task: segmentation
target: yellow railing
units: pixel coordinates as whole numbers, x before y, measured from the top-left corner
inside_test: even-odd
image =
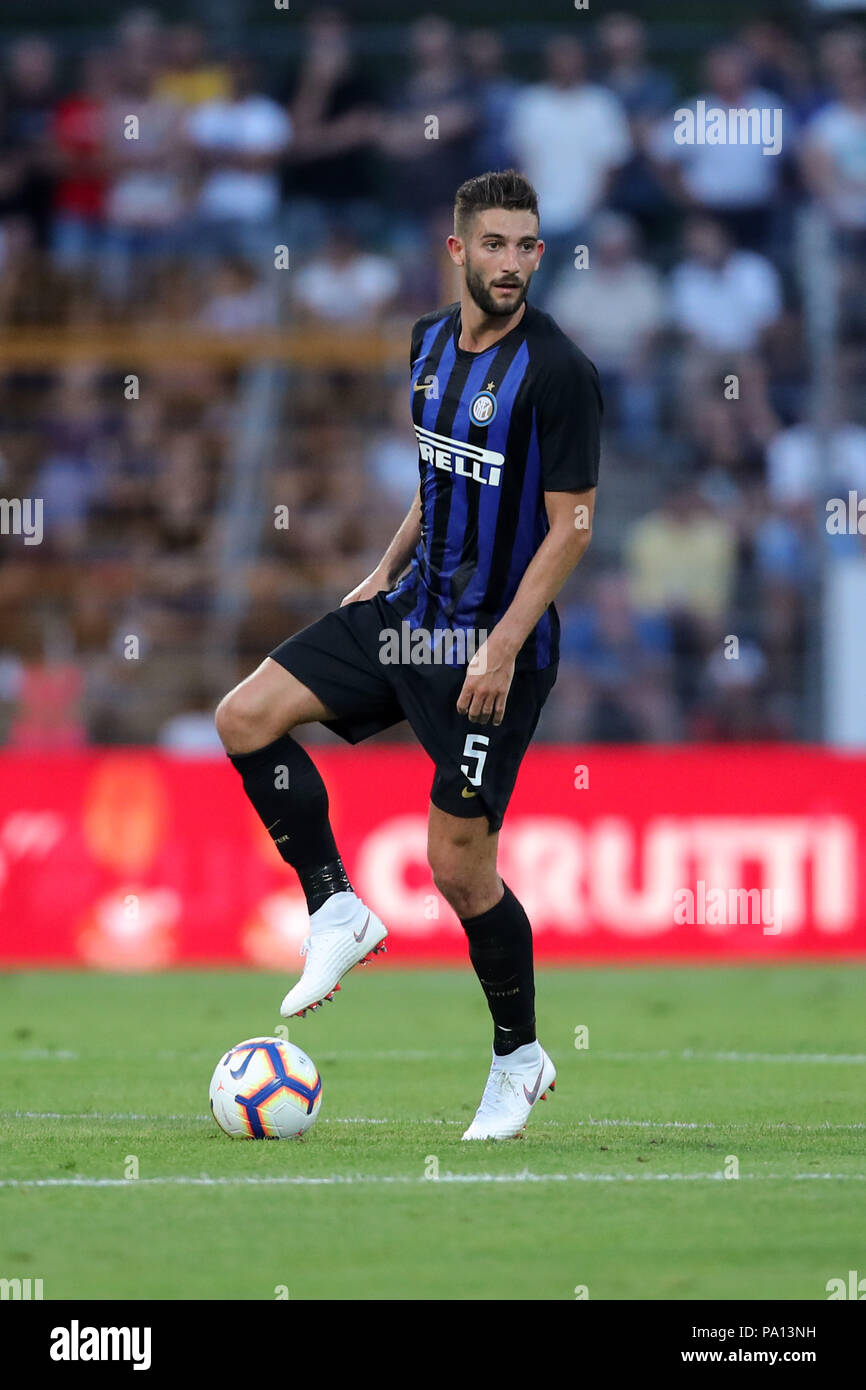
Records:
[[[275,361],[299,367],[364,371],[406,365],[410,321],[401,326],[392,324],[384,331],[297,327],[227,337],[200,330],[178,329],[171,325],[130,328],[93,327],[83,330],[0,328],[0,367],[64,366],[91,363],[135,371],[136,367],[194,362],[233,366],[255,361]]]

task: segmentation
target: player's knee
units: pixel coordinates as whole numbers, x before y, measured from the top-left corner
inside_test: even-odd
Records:
[[[478,863],[467,864],[448,852],[430,855],[430,864],[435,886],[459,918],[468,918],[476,915],[490,906],[491,886],[486,880],[486,876],[480,873]]]
[[[433,873],[434,883],[439,893],[444,897],[458,917],[464,917],[472,915],[469,909],[471,896],[468,884],[457,875],[445,872]]]
[[[239,685],[220,701],[214,716],[216,729],[227,753],[236,754],[252,751],[268,742],[268,731],[264,726],[263,713],[260,702],[250,690]]]

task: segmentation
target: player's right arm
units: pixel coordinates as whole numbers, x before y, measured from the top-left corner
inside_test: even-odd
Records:
[[[375,571],[365,579],[343,599],[340,606],[372,598],[380,591],[393,589],[408,566],[421,539],[422,531],[421,489],[419,484],[413,503]],[[427,327],[441,315],[435,311],[418,319],[411,329],[409,364],[410,374],[421,351],[424,333]]]
[[[419,485],[413,503],[376,569],[343,599],[340,606],[372,598],[380,591],[392,589],[408,565],[421,539],[421,498]]]

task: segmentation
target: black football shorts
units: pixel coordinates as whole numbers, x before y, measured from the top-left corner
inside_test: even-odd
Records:
[[[269,655],[308,688],[338,717],[321,722],[352,745],[406,718],[436,768],[429,798],[439,809],[464,819],[487,815],[490,833],[500,828],[525,753],[557,674],[556,662],[541,671],[515,671],[501,725],[472,723],[455,708],[465,679],[465,665],[383,660],[383,631],[400,629],[400,620],[381,594],[334,610],[277,646]]]

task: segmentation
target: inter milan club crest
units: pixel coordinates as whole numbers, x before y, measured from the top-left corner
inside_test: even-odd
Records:
[[[497,412],[497,402],[495,397],[492,393],[493,389],[493,382],[489,382],[487,389],[476,394],[469,406],[470,417],[475,425],[486,426],[491,422]]]

